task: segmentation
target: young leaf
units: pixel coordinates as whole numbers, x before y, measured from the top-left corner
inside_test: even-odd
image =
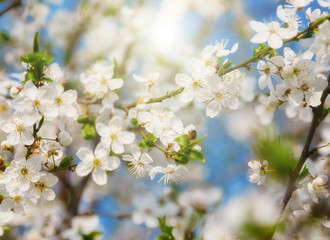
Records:
[[[188,136],[186,135],[182,135],[180,136],[175,139],[175,143],[176,142],[181,146],[179,147],[184,148],[188,146]]]
[[[150,151],[152,147],[153,147],[157,140],[157,139],[153,134],[149,134],[146,138],[141,141],[138,146],[141,148],[148,148],[148,151]]]
[[[38,53],[39,51],[39,41],[38,43],[39,34],[40,33],[36,32],[34,37],[33,44],[33,51],[34,53]]]
[[[204,136],[189,143],[189,147],[190,149],[197,145],[208,136],[206,135],[204,135]]]
[[[87,123],[83,125],[82,130],[82,135],[84,139],[89,140],[93,140],[95,138],[96,132],[95,134],[95,129],[94,124]]]
[[[91,123],[92,121],[89,117],[88,115],[84,114],[82,115],[80,115],[77,120],[78,123],[83,124]]]
[[[159,224],[162,235],[158,236],[157,239],[158,240],[175,240],[175,239],[172,233],[174,227],[166,225],[166,223],[165,216],[163,219],[159,217],[158,218]]]
[[[64,158],[63,158],[60,163],[59,166],[59,168],[68,168],[70,165],[71,167],[71,165],[73,161],[73,157],[72,156],[68,156]]]
[[[195,149],[191,149],[189,153],[189,156],[194,159],[201,162],[205,162],[205,159],[203,153]]]

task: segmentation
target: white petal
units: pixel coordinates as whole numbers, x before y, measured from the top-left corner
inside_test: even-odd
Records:
[[[101,162],[101,165],[104,170],[108,170],[111,171],[117,169],[120,165],[120,159],[118,157],[114,156],[111,156],[105,159]]]
[[[144,153],[143,153],[141,157],[141,162],[144,164],[148,164],[153,162],[153,159],[148,155],[150,154]]]
[[[52,189],[48,188],[44,190],[43,189],[42,193],[45,199],[49,201],[50,201],[54,200],[56,195],[55,194],[55,193]]]
[[[191,77],[185,74],[177,74],[175,77],[175,81],[179,86],[184,87],[189,86],[192,81]]]
[[[134,141],[135,137],[135,134],[131,132],[127,131],[122,131],[117,134],[117,136],[119,141],[124,144],[130,144]]]
[[[321,104],[321,102],[320,98],[321,94],[313,92],[306,92],[305,95],[306,101],[310,106],[315,107]]]
[[[93,172],[92,175],[93,180],[99,185],[105,185],[107,182],[107,176],[105,171],[98,167],[96,167]]]
[[[116,140],[117,141],[113,141],[111,147],[114,153],[119,154],[123,153],[124,151],[124,147],[122,143]]]
[[[269,47],[274,48],[272,49],[277,49],[282,47],[283,43],[282,39],[278,36],[280,35],[278,35],[274,33],[275,34],[271,34],[268,40],[268,43]]]
[[[88,175],[92,170],[93,168],[93,163],[91,162],[79,162],[77,166],[75,172],[76,170],[77,175],[81,177]]]
[[[108,86],[110,90],[113,90],[121,88],[124,84],[124,82],[122,78],[115,78],[113,79],[109,79],[107,82]]]
[[[101,159],[102,159],[108,156],[109,154],[109,150],[105,148],[102,144],[103,143],[99,143],[96,147],[94,153],[95,153],[95,157]]]
[[[15,145],[19,143],[20,141],[20,134],[17,132],[14,132],[10,133],[7,137],[7,142],[12,145]]]
[[[193,89],[195,88],[190,87],[186,87],[181,94],[181,98],[184,103],[186,103],[192,101],[196,94],[195,90]]]
[[[210,100],[214,98],[214,96],[212,92],[208,90],[204,89],[202,89],[199,91],[198,92],[196,96],[196,100],[200,102],[205,102]]]
[[[254,43],[262,43],[266,42],[269,38],[270,37],[270,33],[268,32],[261,32],[257,34],[250,39],[251,42]]]
[[[289,98],[289,100],[292,100],[290,101],[293,105],[297,106],[300,105],[300,104],[303,100],[304,95],[303,92],[304,91],[298,90],[294,90],[290,93]]]
[[[85,162],[85,161],[88,162],[92,162],[94,158],[94,156],[93,152],[89,149],[85,147],[81,147],[77,152],[76,154],[79,158],[80,159]]]
[[[252,20],[249,24],[250,26],[255,32],[268,31],[268,28],[267,24],[260,22]]]
[[[25,145],[30,145],[34,142],[34,138],[31,132],[24,130],[21,135],[22,136],[22,140]]]
[[[134,158],[137,160],[139,159],[141,155],[141,151],[139,147],[138,146],[134,144],[134,146],[133,144],[130,148],[130,150]]]
[[[206,115],[210,117],[211,118],[213,118],[218,115],[221,109],[221,107],[220,102],[216,100],[213,100],[209,103],[208,104],[206,110]]]

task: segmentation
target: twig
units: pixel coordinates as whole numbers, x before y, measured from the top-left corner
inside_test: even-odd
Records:
[[[0,17],[12,9],[13,9],[22,5],[22,0],[12,0],[11,4],[6,7],[5,9],[0,12]]]

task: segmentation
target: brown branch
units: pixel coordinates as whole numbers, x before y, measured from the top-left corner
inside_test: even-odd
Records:
[[[22,0],[13,0],[10,2],[12,3],[8,5],[5,9],[0,12],[0,17],[9,11],[17,7],[22,6]]]
[[[311,155],[310,146],[313,139],[313,137],[317,128],[321,122],[322,121],[321,117],[324,106],[325,101],[330,92],[330,73],[329,71],[327,81],[328,79],[328,85],[324,90],[321,97],[321,104],[317,107],[314,110],[313,118],[312,121],[305,144],[303,149],[296,167],[290,177],[287,189],[283,199],[282,202],[280,210],[281,214],[283,213],[292,195],[296,188],[296,184],[300,173],[303,166],[307,158]]]
[[[281,218],[291,198],[293,193],[297,188],[297,184],[299,177],[299,175],[306,160],[314,152],[310,148],[314,135],[319,124],[323,121],[322,117],[322,113],[324,108],[324,104],[328,95],[330,94],[330,72],[329,70],[327,79],[328,85],[324,90],[321,97],[321,104],[313,109],[313,117],[311,125],[301,154],[298,162],[294,170],[290,176],[288,185],[280,207],[280,218]],[[277,228],[275,228],[271,235],[269,239],[272,239],[275,232]]]

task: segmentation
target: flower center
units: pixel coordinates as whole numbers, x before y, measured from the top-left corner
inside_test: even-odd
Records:
[[[307,91],[309,89],[309,85],[307,84],[303,84],[301,87],[301,88],[303,91]]]
[[[23,175],[27,175],[28,173],[28,169],[26,168],[22,168],[21,171],[22,176]]]
[[[18,124],[16,127],[16,131],[20,133],[25,129],[24,125]]]
[[[36,188],[37,188],[42,191],[43,190],[47,187],[46,186],[44,182],[38,182],[37,184],[36,182],[36,186],[35,184]]]
[[[58,106],[62,104],[62,100],[61,97],[57,97],[55,100],[55,104],[58,105]]]
[[[222,98],[222,93],[218,92],[215,94],[215,98],[218,99]]]
[[[38,108],[40,105],[40,101],[38,100],[34,100],[33,102],[33,106],[34,108]]]
[[[111,133],[110,136],[111,141],[112,140],[116,140],[117,138],[116,133]]]
[[[22,198],[21,196],[15,196],[13,200],[13,201],[17,203],[21,202]]]
[[[101,161],[99,160],[101,159],[96,158],[93,160],[93,164],[94,168],[100,166]]]
[[[194,82],[193,80],[192,87],[195,88],[199,87],[199,83],[196,79]]]

